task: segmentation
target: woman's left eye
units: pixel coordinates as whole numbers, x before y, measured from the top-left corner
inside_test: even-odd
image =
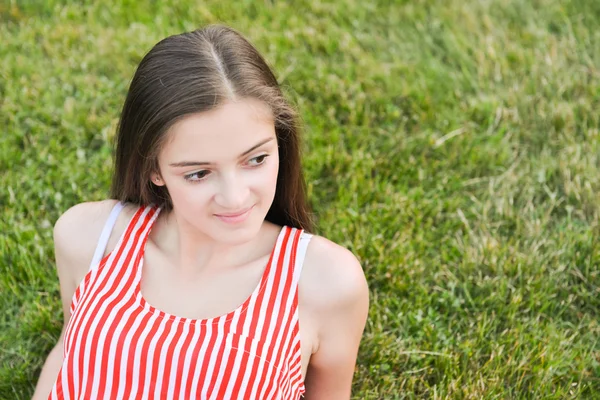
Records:
[[[269,155],[268,154],[264,154],[253,158],[249,160],[249,163],[253,166],[257,166],[263,164],[265,160]]]

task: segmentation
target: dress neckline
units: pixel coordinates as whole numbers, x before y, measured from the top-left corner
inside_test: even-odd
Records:
[[[162,319],[174,320],[180,323],[196,324],[205,325],[228,321],[234,317],[236,313],[241,314],[245,312],[253,299],[257,298],[267,285],[274,257],[278,249],[281,251],[281,246],[283,242],[283,238],[288,228],[287,226],[283,226],[278,234],[277,239],[270,253],[269,259],[265,267],[258,284],[247,298],[238,306],[234,309],[224,314],[218,316],[207,318],[192,318],[179,316],[171,313],[166,312],[150,304],[144,297],[141,290],[141,286],[144,258],[147,240],[157,218],[161,211],[161,207],[157,207],[155,213],[151,218],[149,222],[150,226],[144,237],[140,250],[139,261],[134,267],[136,269],[134,283],[133,281],[135,299],[138,306]]]

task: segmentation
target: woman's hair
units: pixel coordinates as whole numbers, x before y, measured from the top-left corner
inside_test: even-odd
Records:
[[[307,201],[301,163],[299,132],[300,128],[296,111],[285,98],[273,73],[257,49],[240,34],[229,27],[218,25],[211,25],[198,30],[168,37],[156,44],[141,61],[133,77],[122,111],[117,129],[114,177],[112,183],[111,198],[142,205],[154,204],[171,211],[173,205],[166,187],[153,185],[150,180],[151,172],[158,172],[158,155],[170,128],[177,121],[189,115],[213,109],[231,100],[249,98],[260,100],[269,106],[274,119],[280,162],[275,197],[266,219],[274,224],[291,226],[312,232],[313,226]]]

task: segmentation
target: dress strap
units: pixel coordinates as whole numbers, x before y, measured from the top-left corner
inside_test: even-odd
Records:
[[[302,269],[308,245],[313,235],[306,232],[303,229],[300,233],[300,237],[298,241],[296,252],[296,256],[294,268],[294,282],[298,283]]]
[[[118,216],[122,209],[124,208],[124,204],[121,202],[117,202],[113,208],[105,224],[98,242],[92,261],[90,265],[90,269],[99,263],[102,259],[107,246],[110,235],[115,224]]]

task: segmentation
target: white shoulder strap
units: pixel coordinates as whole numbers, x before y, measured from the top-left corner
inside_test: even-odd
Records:
[[[296,253],[296,258],[294,268],[294,283],[298,284],[303,265],[305,256],[309,242],[313,235],[306,232],[302,230],[298,243]]]
[[[124,204],[118,201],[113,208],[105,224],[98,242],[91,264],[90,269],[96,265],[99,264],[102,259],[107,246],[110,235],[115,224],[118,216],[120,212],[123,208]]]

